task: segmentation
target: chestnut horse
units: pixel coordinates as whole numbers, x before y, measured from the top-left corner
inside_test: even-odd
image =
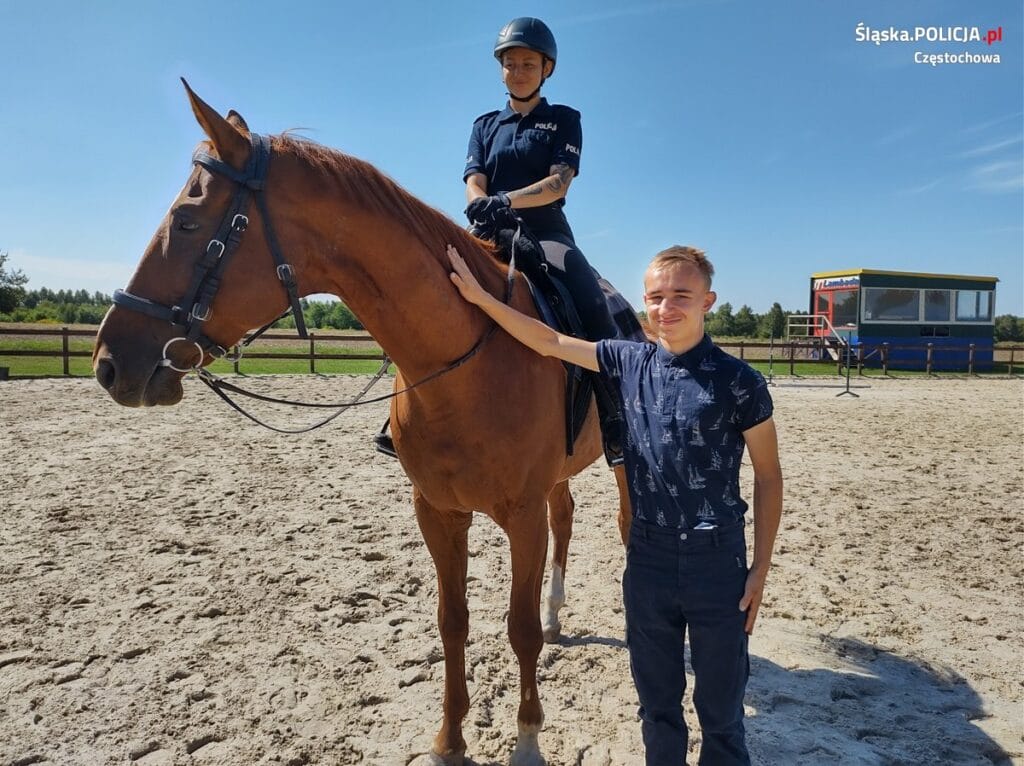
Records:
[[[208,163],[197,163],[152,240],[120,300],[105,316],[94,349],[95,377],[118,403],[128,406],[174,404],[181,400],[184,369],[212,361],[211,350],[236,344],[248,330],[273,320],[289,303],[280,275],[278,251],[286,254],[299,294],[331,293],[343,299],[397,366],[396,390],[432,375],[477,346],[477,353],[464,364],[392,399],[391,418],[395,448],[412,485],[416,518],[438,574],[438,620],[446,663],[443,720],[426,763],[461,764],[466,748],[461,725],[469,707],[464,661],[467,632],[467,536],[474,512],[484,512],[506,532],[510,543],[512,582],[507,634],[519,662],[521,690],[513,764],[543,763],[537,738],[544,718],[537,690],[536,665],[544,638],[557,641],[573,505],[567,481],[603,453],[593,407],[572,456],[565,455],[564,408],[565,372],[561,362],[536,355],[502,332],[493,332],[486,316],[460,298],[450,280],[445,245],[455,244],[487,290],[504,297],[508,270],[494,258],[491,248],[400,188],[368,163],[290,136],[256,137],[234,111],[225,119],[195,95],[185,83],[192,109],[208,139],[199,148]],[[248,208],[249,232],[236,232],[209,311],[192,312],[203,333],[198,341],[167,320],[171,310],[196,283],[193,268],[212,251],[225,251],[217,230],[244,186],[251,195],[264,194],[264,203]],[[554,541],[553,568],[543,624],[538,612],[548,541],[548,518]],[[264,178],[254,182],[241,178],[260,147],[270,164]],[[527,289],[520,283],[507,300],[520,311],[536,315]],[[629,521],[628,502],[621,470],[617,470],[620,535]]]

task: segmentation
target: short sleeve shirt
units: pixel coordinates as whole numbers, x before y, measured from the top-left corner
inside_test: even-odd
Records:
[[[475,173],[486,175],[489,193],[505,192],[526,187],[547,177],[553,165],[565,164],[579,174],[582,132],[579,112],[567,106],[549,103],[543,99],[528,115],[522,116],[510,107],[482,115],[473,123],[463,180]],[[547,205],[516,210],[535,234],[560,232],[573,237],[563,210],[565,198]]]
[[[773,416],[773,403],[763,376],[746,363],[720,350],[706,335],[695,348],[676,356],[657,344],[614,340],[600,340],[597,351],[601,373],[620,394],[625,422],[624,459],[635,521],[666,527],[692,528],[702,524],[724,526],[741,520],[748,507],[739,490],[739,467],[745,446],[743,432]]]

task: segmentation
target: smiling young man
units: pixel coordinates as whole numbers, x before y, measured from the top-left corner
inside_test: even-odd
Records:
[[[743,700],[749,667],[747,643],[760,607],[782,509],[782,480],[771,399],[764,378],[747,364],[716,347],[704,332],[704,317],[717,299],[710,286],[714,268],[701,250],[676,245],[658,254],[646,270],[644,300],[650,322],[658,337],[655,344],[613,340],[593,342],[565,336],[503,304],[481,288],[457,252],[449,246],[453,281],[464,298],[479,307],[514,337],[541,355],[556,357],[598,372],[620,394],[626,427],[624,454],[633,512],[623,583],[627,640],[648,766],[685,764],[689,734],[681,711],[685,688],[684,641],[688,632],[695,683],[694,702],[703,735],[699,764],[714,766],[750,763],[745,742]],[[754,547],[752,564],[747,568],[744,517],[748,506],[739,495],[739,466],[745,448],[754,470]]]

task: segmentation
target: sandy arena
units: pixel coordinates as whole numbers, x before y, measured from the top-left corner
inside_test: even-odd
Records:
[[[401,766],[428,750],[440,718],[442,668],[434,573],[412,513],[409,486],[398,464],[372,451],[369,440],[387,413],[383,403],[347,413],[312,436],[283,436],[264,431],[235,414],[193,380],[186,381],[186,399],[179,407],[132,411],[114,404],[92,379],[0,382],[0,766],[132,766],[362,764]],[[786,505],[767,599],[751,644],[752,672],[747,694],[749,743],[756,765],[1024,764],[1022,737],[1024,381],[963,380],[871,380],[855,400],[823,380],[773,388],[786,482]],[[615,527],[615,480],[601,464],[573,480],[577,504],[561,644],[545,646],[540,659],[541,694],[547,717],[540,744],[551,766],[614,766],[640,763],[640,733],[624,644],[620,588],[623,553]],[[515,739],[518,671],[504,632],[510,573],[503,533],[480,515],[471,529],[468,764],[506,764]],[[251,380],[257,390],[333,401],[356,393],[365,377],[284,376]],[[299,423],[308,413],[270,413],[278,422]],[[750,466],[744,466],[745,494],[750,496]]]

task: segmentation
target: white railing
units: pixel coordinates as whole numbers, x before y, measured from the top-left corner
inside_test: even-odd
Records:
[[[803,315],[795,314],[788,317],[786,337],[787,341],[795,334],[799,337],[804,337],[817,341],[821,344],[821,349],[833,359],[838,361],[849,352],[849,337],[838,334],[826,315],[820,314],[811,314]],[[794,334],[794,330],[802,331]]]

